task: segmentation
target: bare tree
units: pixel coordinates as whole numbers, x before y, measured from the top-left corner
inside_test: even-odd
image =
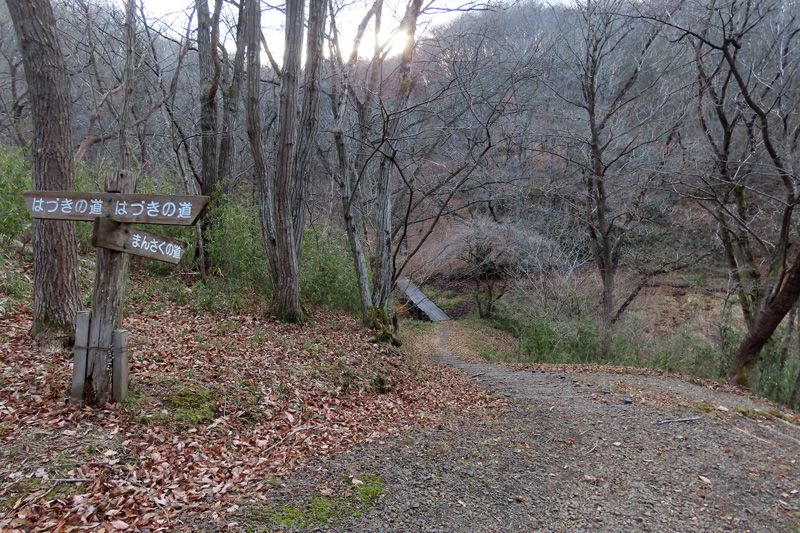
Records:
[[[550,241],[523,224],[496,221],[489,216],[477,215],[459,222],[448,233],[446,241],[441,244],[442,249],[436,259],[440,269],[445,265],[450,274],[475,283],[475,300],[480,318],[490,318],[495,314],[498,301],[520,276],[545,275],[564,266],[565,252],[557,243]]]
[[[177,92],[177,81],[181,74],[184,57],[189,47],[178,45],[174,48],[176,65],[172,73],[173,83],[168,83],[169,91],[162,92],[164,66],[157,64],[152,53],[161,37],[153,34],[144,16],[137,17],[133,26],[136,44],[134,48],[134,73],[129,84],[124,83],[126,68],[126,55],[115,35],[127,25],[116,8],[79,1],[70,7],[63,34],[75,51],[72,55],[74,75],[76,82],[76,128],[83,128],[84,134],[74,156],[75,162],[82,162],[100,147],[105,147],[113,158],[121,160],[122,154],[112,149],[107,141],[118,140],[122,131],[136,133],[127,138],[128,155],[142,171],[148,168],[147,149],[154,149],[154,143],[140,142],[147,137],[146,128],[151,118]],[[124,111],[127,100],[131,112],[126,115]],[[158,133],[149,137],[159,138]],[[123,116],[129,116],[126,122]]]
[[[280,88],[278,119],[274,150],[274,165],[270,176],[262,145],[259,94],[261,21],[260,5],[247,3],[247,99],[248,135],[260,191],[259,210],[270,275],[275,295],[276,314],[283,320],[301,323],[305,317],[300,303],[299,284],[299,271],[303,231],[305,227],[306,209],[305,203],[309,177],[310,158],[315,141],[318,120],[319,94],[319,82],[327,4],[322,0],[310,0],[307,39],[303,47],[305,0],[291,0],[286,7],[285,51],[282,64],[279,68]],[[301,60],[305,53],[305,66],[301,71]]]
[[[0,57],[3,62],[3,66],[0,70],[0,125],[4,132],[4,137],[17,146],[22,147],[26,145],[30,136],[25,125],[29,107],[27,87],[24,81],[24,75],[22,61],[15,38],[15,33],[12,22],[4,4],[0,6]]]
[[[13,21],[26,75],[33,121],[34,136],[32,148],[33,160],[33,189],[38,190],[69,191],[73,189],[73,181],[70,84],[51,5],[48,0],[6,0]],[[33,220],[34,281],[34,314],[32,332],[44,346],[55,346],[66,343],[73,335],[74,322],[80,298],[77,263],[77,245],[74,222],[41,220]]]
[[[639,209],[659,174],[646,170],[653,165],[642,158],[652,145],[659,144],[657,155],[670,145],[671,124],[661,119],[671,93],[661,86],[662,75],[673,67],[675,54],[658,45],[661,29],[658,25],[632,24],[625,14],[626,0],[586,0],[575,2],[572,8],[558,12],[561,32],[555,46],[564,52],[555,52],[558,59],[543,82],[552,90],[551,102],[564,113],[554,117],[540,140],[541,148],[562,158],[580,175],[584,186],[583,219],[596,265],[603,283],[601,317],[607,328],[615,321],[615,281],[624,246],[639,218]]]
[[[379,38],[385,16],[383,3],[377,2],[363,19],[353,41],[353,51],[346,62],[342,57],[339,37],[333,16],[334,38],[331,43],[334,72],[330,98],[333,117],[333,148],[336,162],[329,167],[341,189],[344,220],[356,267],[364,322],[392,338],[388,314],[389,294],[408,261],[417,254],[440,220],[463,206],[458,195],[493,146],[491,127],[511,97],[509,87],[512,76],[506,71],[488,81],[485,47],[470,48],[465,40],[446,33],[422,38],[418,35],[421,4],[408,3],[395,31],[406,38],[398,56],[390,56],[388,42]],[[357,51],[371,20],[376,37],[370,61],[357,61]],[[372,265],[373,275],[371,285],[368,264]]]
[[[797,2],[726,1],[706,0],[687,4],[682,12],[645,16],[674,30],[678,38],[692,43],[697,75],[696,116],[714,165],[696,178],[700,186],[693,188],[691,194],[705,206],[719,224],[725,259],[736,282],[748,331],[727,373],[728,381],[749,387],[763,347],[800,296],[800,256],[789,248],[797,238],[796,227],[798,140],[800,136],[800,123],[796,112],[800,99],[800,87],[796,72],[800,58],[800,22]]]

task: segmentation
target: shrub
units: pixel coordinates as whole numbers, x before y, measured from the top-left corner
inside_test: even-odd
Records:
[[[795,385],[797,375],[800,370],[800,361],[791,353],[781,355],[781,347],[784,343],[785,332],[782,327],[770,340],[763,349],[758,366],[758,373],[752,388],[754,392],[769,398],[776,402],[787,405]],[[794,339],[789,339],[790,343]]]
[[[208,274],[222,277],[237,288],[269,292],[271,286],[259,221],[256,206],[238,204],[233,198],[223,197],[216,207],[206,214],[210,225],[205,237],[206,243],[205,253],[212,257],[213,271]]]
[[[333,227],[307,230],[304,238],[300,280],[301,297],[312,304],[328,306],[355,314],[360,313],[360,300],[355,269],[345,233]]]
[[[666,371],[715,380],[723,380],[745,333],[735,326],[737,320],[726,313],[713,336],[686,323],[667,336],[648,335],[635,313],[628,313],[612,332],[606,331],[588,303],[597,299],[582,291],[580,284],[569,284],[562,281],[556,284],[522,288],[507,296],[499,307],[497,316],[491,324],[520,338],[521,353],[515,358],[522,362],[563,363],[593,363],[658,368]],[[757,393],[779,403],[788,404],[800,367],[800,361],[792,350],[785,351],[796,344],[796,338],[785,339],[786,331],[781,327],[763,349],[752,390]]]
[[[31,188],[31,167],[22,150],[0,146],[0,186],[0,246],[5,246],[15,239],[20,239],[23,232],[30,222],[22,193]]]

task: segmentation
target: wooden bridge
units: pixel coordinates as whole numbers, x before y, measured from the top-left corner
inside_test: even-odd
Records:
[[[447,314],[432,301],[408,278],[399,278],[396,283],[397,287],[405,294],[405,298],[409,301],[426,316],[433,322],[450,320]]]

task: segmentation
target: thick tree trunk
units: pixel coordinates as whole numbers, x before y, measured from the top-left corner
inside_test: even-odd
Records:
[[[296,252],[299,260],[301,253],[306,217],[306,194],[310,180],[309,172],[312,152],[317,146],[316,136],[319,119],[319,102],[320,98],[319,83],[320,68],[323,49],[326,6],[326,0],[310,0],[309,7],[306,53],[306,61],[303,76],[303,98],[298,133],[295,145],[291,198],[291,210],[295,240]]]
[[[33,162],[33,189],[38,190],[72,190],[74,183],[72,160],[71,102],[66,65],[57,35],[55,18],[49,0],[7,0],[24,64],[33,119],[34,137],[32,146]],[[72,337],[75,318],[80,299],[77,263],[77,244],[74,222],[43,220],[33,220],[34,276],[34,312],[32,332],[43,346],[51,347],[65,344]]]
[[[291,322],[301,322],[303,318],[299,295],[299,258],[292,214],[292,199],[294,184],[295,145],[297,140],[297,122],[300,63],[303,42],[304,0],[288,0],[286,7],[286,30],[284,59],[282,67],[277,136],[275,143],[274,196],[271,200],[274,207],[274,215],[276,244],[275,249],[276,277],[273,282],[276,299],[276,313],[279,319]]]
[[[311,151],[314,146],[318,117],[318,80],[322,49],[326,3],[322,0],[311,0],[308,24],[309,28],[304,85],[305,91],[302,108],[298,104],[300,89],[300,63],[303,50],[305,0],[289,0],[286,6],[285,52],[280,74],[281,82],[272,189],[266,183],[262,188],[262,227],[273,227],[267,243],[267,254],[272,253],[274,266],[271,270],[277,317],[288,322],[302,322],[304,318],[300,300],[299,269],[305,213],[305,193],[307,186]]]
[[[756,318],[754,325],[748,332],[739,349],[727,373],[727,381],[732,384],[736,384],[748,388],[750,387],[753,374],[760,357],[761,351],[786,315],[792,308],[800,296],[800,254],[794,258],[794,263],[786,274],[785,279],[779,291],[775,297],[764,305],[763,309]]]
[[[216,30],[212,30],[212,21],[208,6],[208,0],[196,0],[198,26],[197,39],[201,89],[200,100],[200,120],[202,176],[200,187],[202,195],[210,195],[215,191],[218,180],[217,137],[217,106],[216,99],[219,83],[219,62],[216,52],[216,43],[212,38],[212,33],[216,35]]]

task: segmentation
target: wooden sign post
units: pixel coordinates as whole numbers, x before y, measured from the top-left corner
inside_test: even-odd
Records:
[[[179,262],[186,248],[186,243],[135,227],[131,223],[182,225],[193,225],[206,208],[208,196],[150,195],[135,194],[136,175],[121,171],[108,174],[104,193],[89,193],[50,191],[30,191],[23,193],[29,213],[34,218],[85,221],[94,221],[92,244],[98,248],[95,280],[91,312],[86,311],[79,313],[76,323],[76,337],[71,400],[73,404],[103,405],[109,400],[109,391],[113,400],[122,402],[127,396],[128,367],[127,332],[120,329],[130,254],[173,263]]]

